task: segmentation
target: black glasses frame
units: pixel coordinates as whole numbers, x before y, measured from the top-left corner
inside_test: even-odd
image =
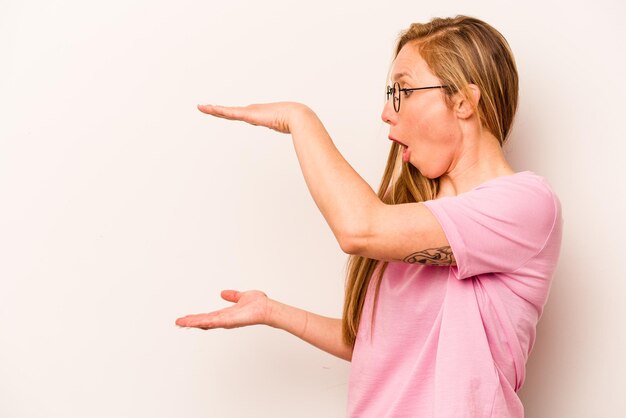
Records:
[[[400,88],[399,82],[394,82],[393,87],[387,86],[386,94],[387,96],[387,102],[392,95],[394,99],[393,104],[395,112],[399,112],[401,99],[401,92],[421,90],[431,89],[438,88],[444,88],[449,87],[448,85],[432,86],[427,87],[411,88]]]

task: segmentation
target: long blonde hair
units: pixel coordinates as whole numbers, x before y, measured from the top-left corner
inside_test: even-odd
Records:
[[[420,54],[436,77],[449,88],[442,89],[448,104],[452,106],[452,96],[458,92],[472,103],[469,84],[475,84],[480,90],[480,99],[475,110],[483,127],[496,137],[502,147],[510,132],[518,102],[518,76],[513,54],[505,38],[493,27],[476,18],[459,15],[453,18],[436,18],[425,24],[414,23],[406,30],[400,33],[395,52],[395,58],[405,44],[410,42],[418,46]],[[409,163],[403,163],[400,146],[393,141],[377,196],[386,204],[398,204],[424,201],[434,199],[439,191],[439,179],[426,178],[419,170]],[[354,346],[368,287],[375,271],[376,284],[372,324],[382,276],[389,263],[352,254],[348,260],[342,326],[342,335],[346,344]]]

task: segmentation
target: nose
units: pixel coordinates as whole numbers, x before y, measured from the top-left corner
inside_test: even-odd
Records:
[[[395,124],[395,123],[397,119],[397,113],[393,107],[392,99],[386,101],[381,115],[381,119],[386,123],[391,125]]]

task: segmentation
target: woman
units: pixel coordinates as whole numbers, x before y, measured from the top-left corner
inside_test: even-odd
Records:
[[[295,103],[275,103],[242,107],[198,106],[202,112],[290,133],[308,188],[344,252],[349,254],[343,319],[326,318],[271,300],[262,292],[225,290],[220,296],[236,305],[208,314],[190,315],[176,320],[178,326],[208,329],[264,324],[286,330],[321,349],[351,362],[348,408],[350,417],[524,417],[523,407],[516,393],[524,382],[526,361],[535,341],[535,329],[546,302],[560,250],[562,221],[560,201],[546,181],[532,171],[515,172],[505,159],[501,146],[509,136],[518,101],[518,78],[514,59],[506,40],[492,26],[472,17],[460,16],[411,25],[399,38],[382,118],[389,126],[389,139],[393,142],[378,196],[341,156],[320,121],[309,107]]]

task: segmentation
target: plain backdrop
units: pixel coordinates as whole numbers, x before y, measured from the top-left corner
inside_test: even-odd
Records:
[[[346,259],[307,190],[290,138],[267,129],[208,117],[196,109],[197,102],[234,105],[285,100],[304,102],[316,111],[342,154],[372,187],[377,191],[390,144],[380,115],[395,38],[411,23],[464,13],[485,20],[506,36],[516,57],[520,78],[520,106],[506,154],[516,171],[531,170],[545,177],[561,199],[565,224],[561,257],[520,394],[529,418],[626,417],[626,341],[624,187],[625,11],[623,1],[445,1],[315,1],[74,1],[0,0],[0,418],[77,417],[345,417],[349,365],[279,330],[263,327],[205,331],[178,329],[175,318],[228,306],[219,296],[221,289],[262,289],[274,299],[328,316],[341,316]]]

